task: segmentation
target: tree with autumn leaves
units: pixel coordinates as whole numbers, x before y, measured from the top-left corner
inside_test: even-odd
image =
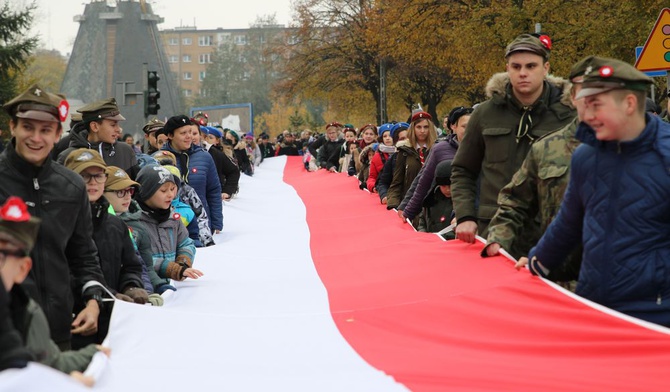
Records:
[[[590,54],[618,58],[633,64],[635,47],[644,44],[651,28],[667,0],[642,0],[627,2],[612,0],[378,0],[299,0],[294,4],[298,27],[295,41],[286,47],[288,61],[285,70],[286,78],[274,89],[288,100],[309,99],[327,101],[333,116],[342,121],[358,118],[375,118],[379,107],[380,61],[386,65],[388,119],[405,120],[412,104],[419,103],[434,116],[447,114],[452,106],[462,104],[472,105],[485,99],[484,86],[492,74],[504,71],[504,48],[518,34],[534,31],[536,23],[541,23],[542,32],[552,37],[553,44],[550,62],[553,75],[566,76],[572,64]],[[665,80],[656,80],[661,90]]]

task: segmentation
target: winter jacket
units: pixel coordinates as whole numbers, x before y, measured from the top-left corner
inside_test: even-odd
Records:
[[[0,372],[7,369],[16,368],[22,368],[26,367],[29,361],[34,361],[35,357],[28,351],[20,334],[15,327],[15,323],[12,320],[12,313],[10,309],[10,294],[5,290],[3,285],[3,290],[0,290]]]
[[[397,156],[393,173],[393,179],[389,188],[387,196],[387,208],[390,209],[398,207],[404,196],[422,167],[419,152],[410,145],[409,141],[405,140],[398,143],[398,149]],[[425,160],[430,155],[428,150],[425,154]]]
[[[189,205],[183,202],[177,196],[172,202],[172,207],[175,213],[178,214],[181,221],[187,229],[190,238],[194,241],[194,245],[197,247],[203,247],[199,237],[199,230],[197,222],[195,218],[195,214]]]
[[[385,162],[389,159],[389,154],[378,150],[373,157],[371,161],[369,171],[369,175],[366,183],[367,189],[371,192],[375,192],[378,178],[383,169]]]
[[[426,223],[426,231],[432,233],[438,232],[447,227],[451,224],[451,219],[453,208],[452,199],[445,196],[441,191],[439,185],[433,185],[428,194],[423,202],[424,219]],[[447,239],[453,239],[455,234],[451,231],[444,237]]]
[[[69,135],[70,140],[69,147],[58,155],[57,161],[62,164],[70,153],[75,149],[84,148],[88,148],[98,151],[108,166],[116,166],[127,172],[130,177],[134,179],[139,170],[138,164],[134,150],[128,144],[121,142],[110,144],[102,142],[89,142],[87,138],[89,133],[85,123],[78,123],[71,131]]]
[[[206,210],[205,210],[201,200],[194,189],[187,184],[182,183],[179,187],[178,192],[178,199],[189,206],[192,210],[196,217],[199,239],[202,246],[209,246],[214,245],[214,242]]]
[[[381,202],[387,196],[389,188],[393,179],[393,174],[397,157],[397,153],[395,153],[390,155],[384,166],[377,182],[377,189]]]
[[[340,149],[345,140],[339,139],[335,141],[330,141],[325,135],[318,138],[317,140],[310,144],[308,148],[310,153],[313,157],[317,157],[317,167],[329,170],[334,167],[335,169],[339,171],[339,159]]]
[[[172,148],[171,143],[166,143],[162,149],[172,152],[177,159],[177,166],[180,170],[182,176],[181,180],[194,188],[202,202],[207,213],[212,231],[217,230],[222,230],[223,226],[222,204],[221,197],[221,187],[216,168],[213,160],[210,154],[197,145],[193,145],[184,152],[178,152]]]
[[[183,268],[192,266],[196,251],[193,241],[189,236],[187,230],[182,223],[180,219],[172,214],[165,220],[159,221],[151,211],[151,210],[140,204],[143,209],[141,220],[146,228],[151,240],[152,251],[153,267],[159,277],[162,279],[161,284],[168,284],[170,279],[176,280],[180,280],[181,276],[181,272]]]
[[[435,144],[431,150],[429,155],[420,171],[399,207],[407,218],[411,220],[415,218],[421,211],[424,200],[431,191],[434,180],[436,167],[441,162],[447,160],[453,160],[459,145],[455,134],[449,134],[445,140]]]
[[[499,207],[489,226],[487,244],[497,243],[515,258],[526,256],[531,247],[536,244],[541,234],[545,232],[552,220],[556,217],[568,184],[571,156],[580,143],[575,137],[578,121],[576,117],[570,124],[561,130],[549,134],[537,140],[532,146],[520,169],[514,175],[511,181],[500,192],[498,200]],[[581,262],[581,248],[574,251],[560,269],[555,269],[548,278],[557,281],[577,280]],[[534,236],[523,231],[535,217],[539,217],[540,227],[539,235]],[[485,249],[481,255],[486,254]]]
[[[35,300],[30,298],[20,285],[15,285],[10,292],[11,300],[11,315],[13,324],[19,333],[26,348],[34,357],[37,362],[68,374],[73,371],[85,371],[97,350],[94,344],[89,345],[82,349],[62,352],[50,337],[49,324],[44,313]]]
[[[90,204],[91,208],[93,227],[93,238],[97,248],[101,267],[107,286],[113,293],[122,292],[129,287],[143,288],[141,276],[142,271],[141,262],[136,255],[135,250],[126,225],[119,217],[108,213],[109,202],[103,196],[96,203]]]
[[[545,81],[542,94],[536,103],[529,108],[532,125],[527,135],[517,141],[517,131],[524,112],[522,105],[513,96],[507,73],[500,73],[493,76],[486,86],[486,93],[491,98],[478,106],[470,118],[465,135],[454,158],[452,168],[452,195],[458,223],[469,220],[478,222],[478,234],[485,237],[488,224],[498,208],[497,199],[499,191],[509,182],[529,151],[532,141],[552,131],[560,129],[572,121],[576,114],[569,104],[569,95],[570,83],[562,79],[550,77]],[[477,181],[481,175],[479,209],[475,209]]]
[[[252,163],[254,167],[258,167],[261,164],[262,160],[262,154],[258,145],[257,144],[254,148],[251,144],[248,149],[250,157],[252,157]]]
[[[235,160],[232,155],[232,150],[230,157],[218,146],[212,146],[208,150],[214,161],[221,184],[221,192],[230,195],[232,195],[237,193],[239,189],[240,170]]]
[[[249,158],[246,147],[247,145],[245,141],[241,140],[233,147],[233,151],[235,159],[238,165],[241,172],[249,176],[253,176],[253,167]]]
[[[290,144],[290,145],[283,143],[281,143],[276,146],[275,152],[275,156],[280,156],[284,155],[289,156],[296,156],[300,155],[299,152],[300,151],[296,144]]]
[[[158,276],[153,267],[153,261],[151,243],[148,233],[144,225],[141,221],[142,211],[136,200],[131,200],[128,211],[118,215],[127,225],[129,227],[134,239],[143,262],[146,268],[152,287],[150,292],[153,292],[153,287],[155,287],[163,282]]]
[[[262,143],[258,146],[261,152],[262,159],[263,159],[275,156],[275,152],[274,147],[271,143],[267,143],[267,144]]]
[[[590,127],[582,122],[578,127],[576,137],[583,143],[573,153],[569,183],[558,214],[538,243],[529,253],[532,270],[537,271],[538,262],[550,270],[557,268],[577,244],[583,243],[583,256],[576,293],[595,302],[635,317],[666,326],[670,325],[670,225],[670,125],[653,115],[646,114],[646,126],[638,137],[630,141],[599,141]]]
[[[16,153],[13,140],[0,157],[0,203],[4,203],[9,196],[17,196],[23,199],[28,206],[30,214],[42,219],[35,246],[31,254],[33,266],[27,279],[23,284],[29,295],[39,303],[47,317],[53,340],[58,343],[69,341],[74,300],[73,295],[82,296],[82,301],[95,293],[103,294],[100,288],[90,288],[82,295],[82,286],[92,280],[98,281],[104,285],[105,281],[97,257],[97,250],[92,238],[92,222],[89,202],[84,182],[80,176],[49,159],[40,167],[35,167],[24,160]],[[70,291],[70,286],[74,287],[74,292]]]

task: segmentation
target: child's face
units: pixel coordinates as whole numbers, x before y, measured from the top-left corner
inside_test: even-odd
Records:
[[[625,97],[619,103],[612,92],[607,92],[583,98],[585,105],[584,114],[584,121],[594,130],[596,138],[603,141],[614,140],[619,140],[621,136],[621,128],[626,122],[626,115],[627,106]]]
[[[131,200],[132,195],[135,189],[130,187],[123,190],[117,191],[105,191],[104,195],[109,202],[112,206],[115,212],[120,214],[128,211]],[[120,198],[119,195],[123,195]]]
[[[94,203],[97,202],[103,194],[105,185],[105,177],[100,181],[101,176],[105,176],[105,172],[102,168],[96,167],[90,167],[83,170],[81,174],[84,179],[86,183],[86,188],[90,203]]]
[[[370,144],[373,143],[377,136],[377,135],[372,129],[368,128],[363,132],[362,137],[364,141],[366,144]]]
[[[345,138],[346,142],[352,142],[356,140],[356,137],[355,132],[349,132],[349,131],[345,133]]]
[[[440,190],[445,197],[450,198],[451,198],[451,190],[450,185],[440,185]]]
[[[326,132],[327,138],[331,141],[335,141],[337,140],[338,132],[338,128],[336,127],[329,127]]]
[[[210,144],[211,145],[219,145],[219,140],[215,135],[209,134],[206,137],[206,142]]]
[[[151,208],[156,209],[165,209],[169,208],[175,196],[177,191],[177,185],[171,182],[166,182],[144,203]]]
[[[32,264],[31,258],[27,256],[19,256],[18,253],[19,249],[8,242],[0,241],[0,272],[5,290],[9,292],[12,288],[14,284],[19,284],[23,282],[27,276],[31,268]]]
[[[393,144],[393,139],[391,136],[391,135],[390,131],[387,131],[383,133],[382,138],[383,144],[387,146],[392,146]]]

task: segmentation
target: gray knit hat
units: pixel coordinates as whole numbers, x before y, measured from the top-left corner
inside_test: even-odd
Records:
[[[154,165],[149,165],[142,168],[139,172],[136,179],[140,186],[140,190],[137,196],[140,201],[145,201],[152,197],[157,190],[164,184],[167,182],[176,183],[172,173],[162,166]]]
[[[436,185],[451,185],[451,179],[450,181],[451,173],[451,168],[452,160],[445,160],[437,164],[435,172],[435,179]]]

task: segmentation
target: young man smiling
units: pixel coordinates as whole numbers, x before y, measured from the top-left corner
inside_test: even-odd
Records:
[[[40,305],[47,316],[53,340],[64,350],[70,347],[70,334],[94,334],[97,329],[101,289],[94,287],[82,291],[85,284],[94,280],[105,284],[97,256],[97,251],[92,238],[91,214],[86,189],[81,177],[49,159],[51,152],[62,133],[61,122],[67,114],[67,106],[62,97],[47,92],[35,84],[19,96],[6,103],[3,107],[10,116],[11,142],[0,157],[0,203],[4,203],[11,195],[24,199],[32,215],[42,219],[36,243],[32,253],[33,267],[23,286]],[[72,321],[73,295],[80,296],[86,306]]]
[[[548,36],[537,37],[523,33],[508,45],[505,56],[507,72],[494,75],[488,83],[486,90],[490,99],[479,105],[470,118],[465,135],[455,156],[452,167],[452,192],[457,221],[456,234],[458,239],[473,244],[476,234],[486,237],[488,224],[498,208],[497,201],[498,193],[510,180],[526,156],[534,140],[569,123],[575,116],[575,112],[569,105],[569,83],[561,78],[548,78],[551,43]],[[477,207],[478,184],[479,180],[479,202]]]
[[[538,243],[529,253],[531,272],[545,277],[561,265],[570,251],[581,242],[583,246],[583,258],[576,293],[595,302],[635,317],[665,326],[670,326],[670,204],[670,126],[654,115],[645,114],[645,90],[652,84],[652,80],[629,64],[615,59],[596,58],[599,65],[586,68],[582,90],[576,97],[584,99],[585,109],[582,123],[578,126],[576,136],[582,143],[573,154],[568,187],[558,214]],[[516,267],[524,266],[528,260],[521,258]]]

